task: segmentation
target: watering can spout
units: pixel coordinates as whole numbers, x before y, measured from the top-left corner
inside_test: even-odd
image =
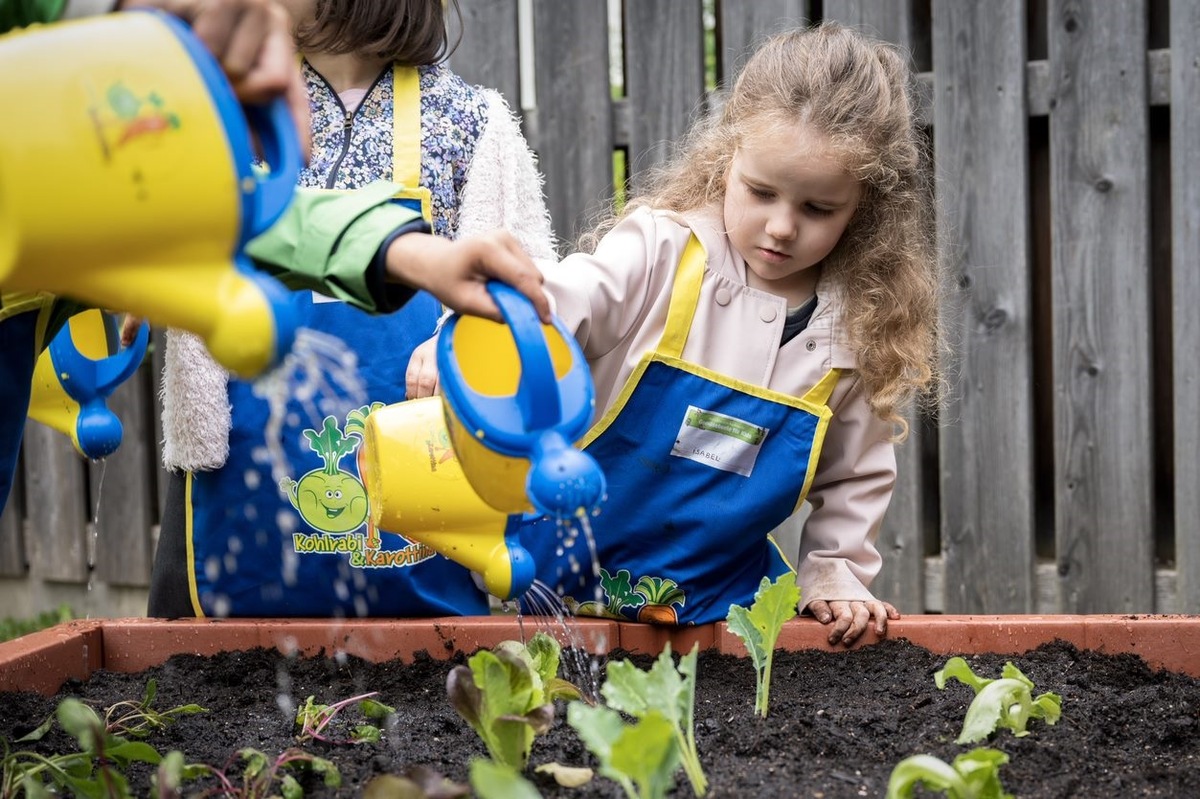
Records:
[[[573,447],[557,429],[545,430],[535,441],[531,455],[531,465],[527,480],[527,493],[534,507],[543,514],[561,517],[585,515],[599,506],[604,497],[605,479],[597,463],[585,453]]]

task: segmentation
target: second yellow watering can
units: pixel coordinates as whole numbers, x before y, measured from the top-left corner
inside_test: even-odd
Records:
[[[594,389],[588,365],[576,341],[559,319],[543,326],[529,301],[509,286],[493,282],[487,287],[502,311],[506,325],[471,316],[452,316],[438,339],[438,367],[443,396],[390,405],[368,415],[359,456],[360,473],[367,491],[372,522],[381,531],[394,532],[425,545],[481,574],[489,592],[505,600],[523,594],[533,581],[537,566],[507,525],[509,515],[530,512],[567,518],[593,512],[605,498],[606,481],[594,459],[574,446],[589,429],[594,411]]]
[[[267,229],[290,203],[301,160],[298,137],[283,100],[261,107],[241,107],[215,59],[179,19],[159,12],[132,11],[26,29],[0,38],[0,104],[11,116],[0,139],[0,288],[50,292],[102,308],[133,313],[159,325],[182,328],[200,334],[217,360],[238,375],[254,376],[291,348],[297,320],[287,289],[253,268],[241,251],[247,241]],[[260,141],[270,175],[256,172],[250,122]]]

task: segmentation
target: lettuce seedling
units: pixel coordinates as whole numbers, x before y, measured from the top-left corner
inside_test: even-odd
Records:
[[[600,764],[600,773],[619,783],[630,799],[662,799],[674,786],[673,775],[679,765],[680,751],[676,725],[656,709],[647,710],[633,723],[626,723],[617,711],[604,706],[590,707],[581,702],[572,702],[568,707],[568,721]]]
[[[730,607],[727,618],[727,624],[730,630],[741,638],[756,670],[756,695],[755,712],[764,718],[768,715],[769,695],[772,663],[776,642],[785,622],[796,616],[801,593],[796,584],[796,576],[793,571],[781,575],[773,584],[768,577],[763,577],[749,609],[735,604]]]
[[[920,783],[928,790],[944,792],[949,799],[1012,799],[1012,795],[1005,792],[999,778],[999,768],[1009,761],[1009,756],[998,750],[987,748],[976,748],[955,758],[952,765],[931,755],[917,755],[904,759],[894,767],[888,782],[886,799],[906,799],[911,796],[916,785]]]
[[[472,726],[485,744],[493,760],[511,767],[519,772],[524,770],[535,737],[548,731],[554,719],[554,699],[579,699],[580,693],[574,685],[557,677],[560,661],[560,648],[557,640],[539,631],[524,645],[516,641],[504,641],[492,650],[481,650],[468,659],[468,665],[453,668],[447,678],[447,694],[456,711]]]
[[[671,724],[678,746],[680,759],[696,796],[704,796],[707,790],[707,781],[697,753],[694,728],[694,707],[698,645],[686,656],[681,657],[677,672],[668,643],[650,670],[644,673],[628,660],[608,662],[606,669],[606,680],[601,692],[610,707],[642,720],[657,712]]]
[[[1028,734],[1027,723],[1030,718],[1041,718],[1049,725],[1056,724],[1061,714],[1061,696],[1048,692],[1034,698],[1032,694],[1034,684],[1011,662],[1006,662],[1000,679],[988,679],[977,676],[962,657],[953,657],[934,676],[937,687],[944,690],[946,680],[952,678],[970,686],[976,695],[967,711],[957,743],[966,744],[984,740],[999,727],[1011,729],[1018,738]]]

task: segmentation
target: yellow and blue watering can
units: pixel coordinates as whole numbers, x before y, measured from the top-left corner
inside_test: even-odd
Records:
[[[262,107],[240,106],[215,59],[180,19],[157,11],[133,11],[27,29],[0,38],[0,106],[25,121],[10,120],[0,141],[0,286],[7,291],[44,291],[200,334],[217,360],[239,376],[257,375],[290,349],[298,320],[287,291],[276,280],[256,271],[241,251],[246,242],[272,225],[291,200],[301,160],[297,133],[282,99]],[[250,122],[260,141],[270,175],[256,173]]]
[[[439,335],[437,354],[442,396],[391,405],[369,414],[359,458],[360,473],[367,490],[372,521],[376,528],[419,542],[481,574],[489,592],[505,600],[522,595],[532,583],[536,570],[531,556],[507,530],[508,515],[531,512],[565,518],[593,512],[602,502],[606,488],[603,472],[591,457],[574,446],[590,428],[595,405],[594,389],[588,365],[575,339],[557,317],[548,326],[540,322],[530,301],[509,286],[494,281],[487,287],[501,309],[506,325],[473,316],[452,315]]]
[[[113,315],[94,308],[72,316],[39,357],[34,374],[28,416],[69,436],[79,452],[90,459],[99,459],[114,453],[121,443],[123,430],[120,420],[106,405],[106,400],[113,390],[136,372],[146,353],[149,337],[149,325],[143,322],[130,347],[120,348],[118,319]]]

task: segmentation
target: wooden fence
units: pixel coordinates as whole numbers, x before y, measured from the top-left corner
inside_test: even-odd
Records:
[[[1200,612],[1200,379],[1195,366],[1200,334],[1200,0],[990,0],[986,2],[886,0],[624,0],[619,27],[625,87],[615,98],[610,81],[610,26],[606,0],[462,0],[465,33],[451,64],[469,80],[499,88],[523,112],[527,134],[539,156],[557,234],[569,241],[614,193],[614,151],[624,153],[632,185],[703,110],[706,94],[705,27],[714,27],[716,78],[729,76],[763,34],[823,18],[844,21],[907,47],[922,78],[923,112],[934,146],[940,211],[938,231],[955,302],[946,324],[956,351],[952,388],[938,419],[923,419],[899,452],[901,478],[879,542],[886,563],[874,590],[908,612],[1001,613]],[[0,583],[146,585],[163,476],[157,465],[156,357],[113,399],[127,429],[125,446],[104,465],[82,464],[62,439],[30,423],[18,489],[0,525]]]

